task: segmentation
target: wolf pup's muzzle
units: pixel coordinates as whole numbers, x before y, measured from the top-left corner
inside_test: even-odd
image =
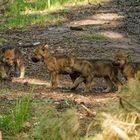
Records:
[[[31,60],[36,63],[37,62],[39,62],[41,60],[35,57],[32,57]]]

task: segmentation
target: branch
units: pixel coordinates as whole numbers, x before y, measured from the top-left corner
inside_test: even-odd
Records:
[[[124,108],[124,105],[121,98],[119,98],[119,102],[122,108]]]
[[[96,111],[92,112],[90,109],[85,106],[86,105],[81,104],[81,105],[87,112],[93,116],[96,116]]]
[[[24,43],[19,43],[19,44],[15,46],[20,47],[26,48],[31,47],[38,45],[42,45],[41,44],[40,42],[35,42],[33,43],[26,43],[28,44]]]

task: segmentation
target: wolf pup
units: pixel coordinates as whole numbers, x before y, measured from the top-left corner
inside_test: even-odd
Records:
[[[80,73],[79,78],[77,75],[77,77],[73,84],[71,88],[71,90],[75,90],[78,86],[80,83],[84,82],[85,84],[85,88],[84,92],[90,92],[92,89],[91,84],[93,79],[93,75],[94,67],[89,61],[77,59],[76,58],[72,58],[71,61],[71,65],[72,71],[75,71]]]
[[[118,51],[115,56],[115,62],[117,66],[118,64],[119,68],[120,66],[121,72],[125,78],[125,79],[129,81],[131,79],[136,78],[140,80],[140,63],[136,62],[128,62],[129,58],[129,55],[121,51]]]
[[[1,58],[3,65],[4,63],[4,68],[6,72],[6,73],[8,76],[9,78],[11,71],[12,67],[16,68],[15,69],[16,74],[19,75],[19,78],[24,78],[25,72],[25,66],[22,53],[21,53],[19,49],[13,47],[7,46],[0,49],[0,51]]]
[[[90,59],[89,58],[88,63],[81,59],[82,60],[75,59],[74,63],[73,61],[73,66],[72,66],[74,70],[79,71],[81,75],[80,77],[76,79],[72,87],[72,90],[77,88],[79,84],[85,81],[85,83],[88,83],[87,86],[90,91],[91,89],[91,83],[93,78],[96,77],[100,78],[102,77],[106,80],[108,87],[102,92],[108,92],[112,90],[113,88],[114,87],[119,90],[120,90],[122,84],[120,80],[118,78],[118,68],[114,66],[112,61],[98,60]]]
[[[8,79],[8,77],[5,70],[4,65],[0,60],[0,77],[3,79]]]
[[[58,86],[59,80],[59,75],[62,74],[69,74],[72,80],[72,81],[76,81],[75,80],[79,74],[78,72],[73,72],[70,66],[72,60],[71,59],[73,58],[66,56],[52,56],[52,54],[50,54],[49,48],[47,44],[45,45],[39,45],[35,50],[33,57],[31,58],[33,62],[37,62],[43,60],[48,70],[51,75],[51,83],[53,88],[56,88]]]

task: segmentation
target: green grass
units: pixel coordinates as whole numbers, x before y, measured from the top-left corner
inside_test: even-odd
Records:
[[[46,23],[44,22],[58,23],[59,23],[59,22],[64,20],[63,17],[59,16],[43,15],[37,15],[31,16],[33,15],[29,15],[23,16],[19,15],[16,17],[12,17],[8,18],[5,24],[3,23],[4,24],[0,24],[0,29],[10,29],[20,27],[20,28],[23,27],[27,27],[28,25],[41,24]]]
[[[65,17],[56,15],[51,15],[52,12],[62,10],[67,11],[67,7],[69,10],[70,6],[74,6],[83,5],[87,4],[89,2],[86,0],[51,0],[50,6],[48,5],[48,1],[44,0],[38,0],[28,1],[20,0],[16,0],[12,3],[11,1],[8,8],[8,9],[3,16],[0,17],[0,30],[3,29],[8,29],[21,27],[25,27],[29,25],[38,24],[43,24],[47,22],[54,23],[58,23],[63,21],[68,19],[65,19]],[[100,3],[106,0],[91,0],[90,2],[94,4],[96,4]]]
[[[106,38],[103,34],[99,33],[94,33],[96,34],[81,34],[80,37],[88,39],[93,39],[98,41],[102,41],[106,39]]]
[[[23,129],[23,124],[24,126],[25,121],[29,119],[31,114],[30,111],[30,109],[31,105],[30,107],[31,94],[30,94],[26,97],[24,97],[20,99],[15,102],[15,106],[14,104],[10,104],[9,106],[4,106],[5,110],[6,111],[1,112],[3,111],[1,109],[0,122],[0,129],[5,136],[6,137],[10,139],[11,135],[13,137]],[[10,105],[10,109],[9,107]]]
[[[8,41],[4,38],[0,37],[0,45],[2,45]]]
[[[47,139],[48,140],[78,140],[78,136],[79,122],[78,117],[75,110],[68,110],[62,113],[59,113],[56,109],[51,107],[50,108],[46,107],[48,108],[44,108],[43,114],[40,118],[39,116],[38,125],[31,131],[33,132],[30,138],[30,139],[43,140]]]
[[[20,1],[15,1],[9,8],[9,9],[2,18],[1,16],[0,19],[3,21],[1,22],[0,23],[0,29],[8,29],[20,27],[25,27],[29,25],[40,24],[42,24],[48,22],[55,23],[59,23],[59,22],[64,20],[65,19],[61,16],[55,15],[51,16],[47,11],[43,12],[43,11],[48,9],[47,2],[45,0],[32,2],[25,2],[22,0],[18,0]],[[7,20],[2,20],[2,19],[6,19]]]

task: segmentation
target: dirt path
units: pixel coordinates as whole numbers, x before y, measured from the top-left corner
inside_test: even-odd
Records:
[[[38,43],[47,43],[54,54],[72,54],[78,57],[93,58],[109,59],[113,59],[114,53],[120,49],[122,49],[129,53],[132,57],[132,61],[139,61],[140,49],[140,25],[139,27],[140,19],[140,7],[136,6],[123,5],[119,5],[115,2],[108,2],[100,7],[98,6],[91,5],[78,8],[69,9],[66,13],[60,12],[56,14],[63,15],[67,19],[66,22],[55,25],[51,25],[46,23],[46,25],[29,27],[26,29],[15,29],[3,31],[0,32],[0,35],[8,40],[8,44],[19,47],[22,51],[25,56],[26,60],[27,66],[26,78],[22,81],[18,81],[18,79],[14,79],[13,82],[0,82],[1,92],[1,97],[9,98],[13,98],[24,95],[29,92],[30,88],[35,84],[35,88],[34,92],[35,96],[39,96],[43,97],[52,98],[55,100],[61,100],[68,99],[73,100],[77,102],[84,102],[89,104],[94,103],[98,104],[106,102],[107,100],[116,96],[116,94],[112,93],[105,94],[101,93],[95,93],[97,89],[93,89],[93,93],[87,94],[82,94],[82,85],[75,93],[68,91],[71,83],[69,77],[63,76],[61,77],[60,88],[54,91],[50,89],[49,79],[50,79],[49,75],[47,71],[42,62],[35,64],[31,62],[30,58],[34,48],[31,44]],[[84,30],[71,30],[70,27],[73,26],[80,26]],[[96,34],[100,34],[101,32],[102,36],[98,38],[96,37],[90,37],[87,35]]]

